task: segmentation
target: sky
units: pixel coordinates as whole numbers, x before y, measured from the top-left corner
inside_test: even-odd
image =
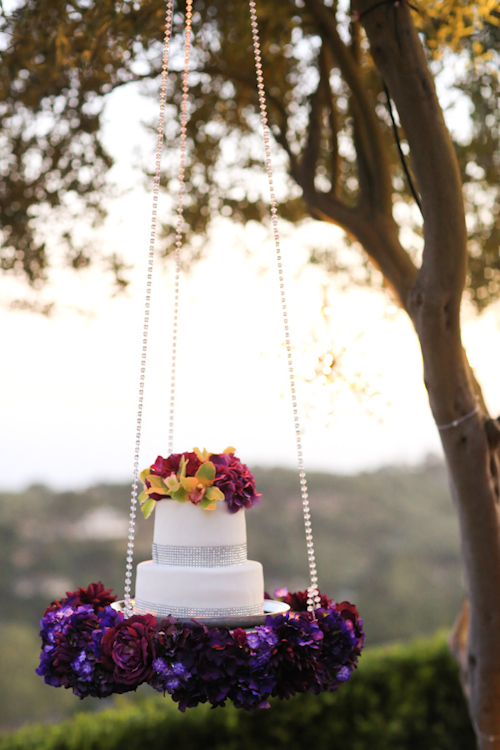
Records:
[[[155,138],[141,127],[136,111],[146,120],[154,110],[126,87],[111,99],[107,109],[106,139],[117,161],[111,176],[124,192],[109,204],[110,214],[99,236],[105,250],[121,252],[134,267],[129,291],[124,296],[111,298],[110,279],[95,269],[76,275],[58,271],[45,295],[57,298],[60,309],[52,319],[0,307],[0,338],[4,356],[0,372],[0,490],[21,490],[41,482],[59,490],[83,488],[95,483],[128,482],[132,477],[151,201],[140,172],[129,167],[137,149],[152,155]],[[343,292],[318,269],[307,265],[307,250],[311,243],[342,244],[342,234],[334,227],[311,222],[299,228],[282,227],[282,241],[306,469],[345,473],[371,470],[390,464],[416,464],[430,454],[440,455],[439,436],[432,420],[422,379],[422,364],[417,340],[409,322],[385,293],[359,289]],[[182,275],[174,450],[181,451],[197,446],[217,452],[232,444],[242,460],[250,465],[296,466],[296,453],[274,250],[269,230],[255,224],[243,229],[222,218],[215,225],[204,260]],[[157,264],[154,278],[140,463],[143,468],[167,451],[169,380],[173,301],[173,268]],[[500,371],[500,309],[496,306],[478,318],[465,309],[464,341],[493,414],[500,413],[499,375]],[[331,338],[347,379],[375,394],[362,403],[345,383],[319,389],[307,382],[317,346],[325,347]],[[0,299],[6,300],[17,291],[11,279],[0,278]],[[326,293],[329,327],[326,331],[321,308]],[[166,210],[168,199],[162,196],[159,211]]]

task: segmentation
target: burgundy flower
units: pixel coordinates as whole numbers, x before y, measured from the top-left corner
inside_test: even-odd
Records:
[[[44,616],[49,612],[55,611],[66,605],[76,608],[83,605],[91,605],[95,612],[108,606],[116,600],[116,596],[111,594],[112,589],[105,589],[103,583],[100,582],[96,583],[91,583],[87,589],[81,587],[73,592],[66,592],[66,598],[61,599],[61,601],[55,600],[45,609]]]
[[[186,476],[194,476],[200,465],[200,461],[194,452],[186,452],[181,454],[172,454],[167,458],[163,458],[159,455],[155,462],[150,468],[152,474],[165,478],[169,477],[172,473],[177,474],[180,464],[183,455],[187,463],[186,466]]]
[[[335,608],[337,612],[341,615],[344,620],[351,620],[356,625],[359,615],[357,608],[352,604],[346,601],[339,603],[335,604]]]
[[[214,454],[210,456],[210,461],[216,466],[216,474],[214,485],[223,492],[225,500],[228,504],[230,512],[234,513],[243,508],[249,508],[259,503],[261,495],[256,491],[254,478],[247,466],[240,461],[232,452],[228,454]]]
[[[307,611],[307,601],[308,591],[300,591],[293,593],[291,593],[286,589],[275,590],[274,594],[275,598],[280,600],[289,605],[292,611],[296,612]],[[325,595],[318,592],[320,596],[320,606],[326,609],[332,601]]]
[[[155,649],[170,656],[172,656],[184,646],[192,631],[191,627],[177,620],[171,614],[166,618],[157,624],[155,639]]]
[[[111,594],[112,589],[105,589],[103,583],[100,582],[96,583],[91,583],[87,589],[81,587],[74,592],[71,593],[67,592],[68,599],[75,596],[76,600],[74,606],[80,606],[86,604],[92,605],[94,609],[103,609],[116,600],[116,596]]]
[[[233,632],[233,636],[234,642],[237,646],[242,648],[246,645],[248,640],[247,638],[247,634],[245,630],[241,628],[236,628]]]
[[[155,656],[153,639],[155,634],[156,620],[151,614],[133,616],[106,631],[103,637],[101,645],[102,661],[109,669],[113,669],[113,677],[116,682],[137,686],[150,678],[153,673],[152,663]]]

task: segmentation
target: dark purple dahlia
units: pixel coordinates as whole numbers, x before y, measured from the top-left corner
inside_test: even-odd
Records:
[[[87,589],[81,587],[73,592],[66,592],[66,598],[53,601],[45,610],[44,615],[52,611],[56,611],[65,606],[69,606],[74,609],[83,605],[91,605],[95,612],[108,606],[116,600],[116,596],[111,594],[112,589],[105,589],[103,583],[99,582],[90,584]]]
[[[308,594],[307,590],[290,593],[287,588],[276,589],[274,593],[274,598],[283,602],[289,605],[292,611],[297,612],[307,611],[307,600]],[[329,607],[333,601],[325,595],[318,591],[320,598],[320,607],[325,608]]]
[[[242,508],[249,508],[259,503],[261,495],[256,492],[254,477],[246,465],[241,462],[232,452],[228,454],[214,454],[210,456],[210,461],[216,466],[216,474],[214,485],[222,491],[231,513],[235,513]]]

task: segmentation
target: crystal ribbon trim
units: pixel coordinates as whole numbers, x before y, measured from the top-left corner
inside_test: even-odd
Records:
[[[152,550],[153,561],[158,564],[175,566],[196,567],[221,567],[244,564],[247,559],[247,544],[224,546],[210,546],[206,547],[196,546],[183,546],[161,545],[153,543]]]
[[[136,598],[134,602],[134,614],[152,614],[156,616],[165,617],[172,616],[178,618],[203,617],[234,617],[258,615],[263,614],[263,603],[237,607],[217,608],[183,607],[179,607],[148,602]]]

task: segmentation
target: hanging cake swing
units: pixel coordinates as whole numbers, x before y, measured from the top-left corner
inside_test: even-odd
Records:
[[[157,213],[173,0],[167,0],[151,229],[144,318],[142,354],[124,598],[120,603],[100,582],[77,590],[48,606],[41,621],[42,653],[37,672],[49,686],[71,688],[76,695],[104,697],[134,690],[143,683],[172,696],[181,710],[205,702],[222,707],[228,699],[237,707],[253,710],[269,706],[268,697],[288,698],[298,692],[335,690],[349,678],[363,647],[364,635],[356,607],[348,602],[336,603],[319,592],[298,412],[271,160],[269,134],[255,2],[250,0],[250,15],[270,198],[272,226],[276,251],[310,576],[308,591],[291,593],[286,589],[277,590],[272,600],[264,594],[262,567],[258,562],[247,560],[245,510],[260,502],[252,474],[230,447],[220,453],[195,450],[173,454],[173,425],[176,369],[179,284],[182,235],[189,61],[191,42],[192,0],[186,0],[185,27],[185,57],[181,119],[179,187],[176,239],[176,257],[168,457],[160,457],[139,475],[145,490],[138,496],[140,444]],[[146,518],[156,509],[152,560],[138,564],[134,599],[131,595],[136,512],[138,501]]]

